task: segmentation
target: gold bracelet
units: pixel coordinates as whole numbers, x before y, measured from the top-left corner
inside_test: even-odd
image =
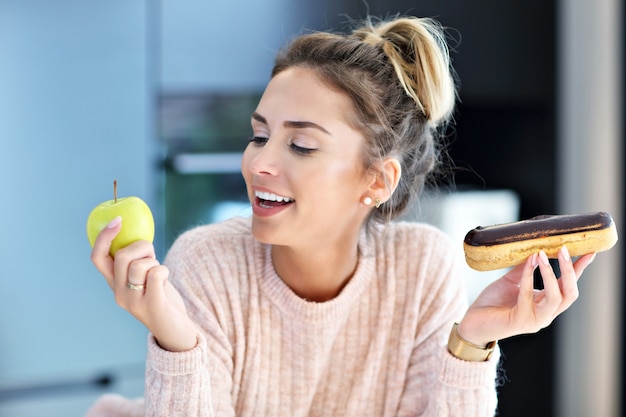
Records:
[[[469,361],[480,362],[489,360],[495,348],[497,341],[489,342],[485,348],[476,345],[462,338],[458,333],[458,323],[455,323],[452,329],[449,337],[448,346],[450,353],[459,359]]]

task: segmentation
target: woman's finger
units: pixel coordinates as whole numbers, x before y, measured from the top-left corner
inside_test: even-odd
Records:
[[[151,306],[158,308],[166,303],[166,296],[165,287],[169,274],[168,268],[162,265],[153,266],[148,272],[146,283],[146,295],[150,300]]]
[[[141,260],[142,267],[149,267],[144,272],[145,283],[144,284],[145,288],[142,292],[138,291],[126,290],[132,293],[137,291],[138,295],[131,294],[130,300],[129,311],[136,317],[155,335],[165,335],[176,334],[178,330],[176,325],[177,317],[180,313],[186,315],[185,309],[176,311],[172,302],[168,299],[165,287],[169,276],[169,272],[168,268],[157,263],[150,266],[150,262]]]
[[[540,251],[538,258],[539,260],[539,266],[543,283],[543,296],[537,304],[537,315],[539,328],[545,327],[552,322],[558,309],[561,304],[563,298],[560,285],[552,267],[546,254],[544,251]]]
[[[562,304],[558,312],[559,314],[567,309],[578,298],[579,294],[577,282],[579,276],[573,266],[568,250],[565,246],[560,249],[558,255],[558,259],[561,276],[559,280],[560,288],[563,298]]]
[[[537,266],[537,254],[534,254],[529,257],[523,267],[519,284],[519,290],[517,302],[517,308],[522,318],[525,317],[532,312],[534,298],[533,279],[533,272]]]
[[[127,278],[125,282],[118,280],[120,282],[116,282],[116,291],[120,291],[125,292],[130,291],[129,294],[134,296],[143,295],[147,286],[147,277],[150,270],[160,264],[155,258],[149,257],[134,260],[129,264]]]
[[[595,254],[589,254],[581,257],[575,262],[573,264],[567,248],[563,247],[559,253],[558,257],[561,274],[559,281],[561,287],[561,291],[563,295],[563,301],[557,313],[560,314],[570,307],[579,297],[579,290],[577,282],[585,269],[595,258]]]
[[[121,285],[128,285],[128,276],[130,264],[137,259],[148,258],[156,258],[153,245],[149,242],[145,241],[136,241],[127,246],[120,249],[116,252],[114,263],[114,275],[115,279],[114,288],[119,288],[118,284]]]
[[[114,272],[114,261],[110,254],[110,247],[113,240],[121,230],[122,219],[119,215],[111,221],[99,234],[94,243],[94,246],[91,255],[91,261],[105,278],[111,288],[113,288]]]
[[[586,268],[594,261],[596,257],[596,253],[590,253],[580,257],[574,262],[573,266],[577,279],[579,279]]]

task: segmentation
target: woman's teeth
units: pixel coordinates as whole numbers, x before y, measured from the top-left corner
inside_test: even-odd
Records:
[[[273,193],[256,191],[255,196],[262,200],[280,202],[288,203],[293,201],[293,199],[286,197],[280,196]]]

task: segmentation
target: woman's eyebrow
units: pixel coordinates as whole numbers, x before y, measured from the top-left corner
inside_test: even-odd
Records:
[[[265,117],[262,116],[256,112],[253,112],[251,118],[252,116],[252,119],[267,125],[267,121]]]
[[[298,129],[311,128],[317,129],[328,135],[332,136],[329,131],[322,126],[313,122],[305,121],[286,121],[282,124],[286,127]]]
[[[332,136],[330,132],[322,126],[313,122],[305,121],[287,121],[283,122],[284,127],[299,129],[309,128],[313,128],[321,131],[328,135]],[[265,117],[262,116],[256,112],[252,112],[252,119],[253,119],[259,122],[267,125],[267,121]]]

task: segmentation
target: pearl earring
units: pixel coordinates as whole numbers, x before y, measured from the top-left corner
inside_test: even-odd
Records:
[[[363,200],[363,204],[367,206],[370,206],[372,203],[372,199],[369,197],[365,197]]]

